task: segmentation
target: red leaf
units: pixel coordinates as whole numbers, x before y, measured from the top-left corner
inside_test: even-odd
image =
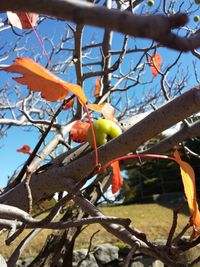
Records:
[[[31,155],[31,153],[32,153],[29,145],[25,144],[24,146],[18,149],[17,148],[17,152]]]
[[[158,71],[160,71],[161,70],[162,60],[161,56],[157,53],[155,53],[155,54],[149,57],[149,65],[153,76],[156,77],[158,73]]]
[[[37,25],[37,23],[39,15],[34,13],[18,12],[14,13],[9,11],[8,13],[7,11],[7,16],[9,20],[9,21],[12,25],[12,26],[16,27],[20,29],[31,29]]]
[[[88,129],[90,125],[88,122],[82,122],[81,120],[77,120],[75,124],[72,127],[70,133],[71,137],[74,142],[81,143],[86,141],[87,133]]]
[[[118,192],[121,187],[123,183],[122,177],[120,172],[119,161],[116,161],[112,163],[111,166],[113,169],[112,184],[112,193],[114,194]]]

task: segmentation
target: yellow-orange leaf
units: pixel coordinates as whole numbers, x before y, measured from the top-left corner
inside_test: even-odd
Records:
[[[104,105],[104,103],[102,104],[89,104],[88,103],[87,108],[96,112],[102,113],[101,112],[101,111]]]
[[[115,162],[111,164],[111,166],[113,169],[112,184],[112,193],[114,194],[118,192],[121,187],[123,183],[122,177],[120,172],[119,161],[115,161]]]
[[[176,161],[180,166],[180,169],[183,183],[184,187],[185,196],[186,196],[189,208],[191,215],[191,223],[194,227],[194,232],[196,232],[197,234],[198,228],[199,226],[200,228],[200,214],[197,201],[196,191],[196,187],[195,174],[193,169],[188,163],[181,160],[179,152],[177,150],[174,152],[174,156]],[[193,236],[195,236],[195,233],[193,233]]]
[[[38,64],[31,59],[27,58],[17,58],[13,61],[16,63],[8,67],[4,68],[4,70],[9,72],[22,74],[22,77],[12,78],[16,81],[22,84],[27,85],[28,89],[35,91],[40,92],[42,97],[49,101],[64,100],[67,95],[70,92],[77,96],[81,103],[86,103],[87,100],[83,91],[81,87],[77,85],[66,82],[52,74],[52,73]]]
[[[105,118],[108,119],[113,120],[115,119],[114,114],[115,116],[115,109],[108,103],[104,103],[102,104],[89,104],[87,105],[88,109],[90,109],[97,112],[102,113]]]
[[[101,84],[101,79],[99,78],[97,78],[96,81],[94,93],[95,98],[98,98],[100,96]]]
[[[152,73],[154,77],[156,77],[158,73],[158,71],[160,71],[161,70],[162,60],[161,56],[157,53],[155,53],[155,54],[149,57],[150,67]]]

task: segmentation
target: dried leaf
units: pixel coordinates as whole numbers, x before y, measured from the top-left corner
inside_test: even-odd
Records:
[[[71,137],[74,142],[81,143],[86,141],[87,133],[88,129],[90,125],[88,122],[84,122],[80,120],[77,120],[75,124],[72,127],[70,133]]]
[[[32,153],[29,145],[25,144],[24,146],[18,149],[17,148],[17,152],[31,155],[31,153]]]
[[[7,14],[8,19],[12,26],[16,27],[20,29],[31,29],[37,25],[37,20],[38,22],[39,15],[34,13],[20,12],[16,12],[16,13],[8,11]]]
[[[184,189],[185,195],[187,199],[189,209],[191,214],[191,218],[190,221],[194,228],[193,236],[200,234],[199,232],[198,234],[198,227],[200,227],[200,214],[197,201],[196,191],[196,187],[195,174],[193,169],[188,163],[181,160],[179,152],[177,150],[174,152],[174,156],[176,161],[180,166],[180,168]]]
[[[115,161],[115,162],[111,164],[111,166],[113,169],[112,184],[112,193],[114,194],[118,192],[121,187],[123,183],[122,177],[120,172],[119,161]]]
[[[161,70],[162,60],[161,56],[157,53],[155,53],[155,54],[149,57],[150,67],[151,71],[153,76],[156,77],[158,73],[158,71],[160,71]]]
[[[108,103],[104,103],[102,104],[89,104],[88,103],[87,108],[92,110],[103,114],[103,115],[106,119],[115,120],[114,114],[115,116],[115,109]]]
[[[98,98],[100,96],[101,86],[101,79],[99,78],[97,78],[96,81],[94,93],[95,98]]]
[[[22,77],[12,78],[16,81],[22,84],[27,85],[28,89],[35,91],[40,92],[42,97],[49,101],[64,100],[67,95],[70,92],[77,96],[82,103],[86,103],[87,100],[83,91],[81,87],[77,85],[66,82],[52,74],[52,73],[35,62],[31,59],[27,58],[16,58],[13,65],[4,68],[5,71],[22,74]]]
[[[115,110],[109,103],[105,103],[103,107],[101,112],[102,112],[103,115],[106,119],[115,120]]]

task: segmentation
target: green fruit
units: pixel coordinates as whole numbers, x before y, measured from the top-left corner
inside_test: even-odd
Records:
[[[193,19],[195,21],[193,22],[198,22],[200,18],[198,15],[195,15]]]
[[[200,4],[200,0],[195,0],[196,5],[197,4]]]
[[[114,121],[106,119],[101,119],[101,118],[93,122],[93,126],[96,139],[96,142],[97,146],[100,146],[107,143],[110,140],[119,136],[122,132],[121,128],[117,125]],[[94,148],[93,143],[91,128],[89,128],[87,134],[87,139],[92,148],[93,146]]]
[[[149,0],[147,3],[148,6],[153,6],[154,4],[154,0]]]

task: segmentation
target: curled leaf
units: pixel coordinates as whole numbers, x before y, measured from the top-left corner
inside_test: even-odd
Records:
[[[101,86],[101,79],[99,78],[97,78],[96,81],[94,93],[95,98],[98,98],[100,96]]]
[[[88,129],[90,125],[88,122],[84,122],[80,120],[77,120],[75,124],[72,127],[70,132],[71,138],[74,142],[81,143],[86,141],[87,133]]]
[[[153,76],[156,77],[158,73],[158,71],[160,71],[161,70],[162,60],[161,56],[157,53],[153,54],[153,55],[149,57],[149,65]]]
[[[89,104],[88,103],[87,108],[92,110],[96,112],[102,113],[104,117],[104,118],[112,120],[115,120],[115,109],[108,103],[104,103],[102,104]]]
[[[175,161],[179,164],[183,183],[184,187],[185,196],[186,196],[191,216],[190,221],[191,225],[193,225],[193,231],[192,238],[200,234],[200,232],[198,232],[198,228],[200,227],[200,214],[197,201],[196,191],[196,187],[195,174],[193,168],[186,162],[181,160],[180,153],[176,150],[174,153]]]
[[[7,14],[8,19],[12,26],[16,27],[20,29],[31,29],[37,25],[37,23],[39,16],[38,14],[26,12],[16,12],[16,13],[8,11]]]
[[[6,67],[3,70],[14,73],[18,73],[23,75],[21,77],[13,78],[16,81],[22,84],[27,85],[28,89],[33,90],[31,91],[41,92],[41,96],[48,101],[56,101],[65,99],[68,93],[70,92],[77,96],[81,103],[86,103],[87,100],[84,93],[82,88],[78,85],[68,83],[59,78],[54,75],[49,71],[38,64],[31,59],[27,58],[16,58],[13,65]]]
[[[121,187],[123,183],[122,177],[120,172],[119,161],[116,161],[112,163],[111,166],[113,170],[112,183],[112,193],[114,194],[118,192]]]
[[[17,148],[17,152],[31,155],[31,153],[32,153],[29,145],[25,144],[25,145],[18,149]]]
[[[105,103],[103,107],[102,106],[102,111],[101,111],[103,115],[106,119],[115,120],[115,110],[109,103]]]

